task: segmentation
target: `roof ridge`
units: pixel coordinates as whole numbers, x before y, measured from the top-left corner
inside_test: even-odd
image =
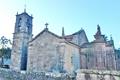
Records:
[[[48,32],[53,35],[61,39],[63,37],[61,37],[54,33],[50,31],[46,30],[46,28],[39,33],[33,38],[28,42],[30,42],[34,41],[36,38],[45,32]]]

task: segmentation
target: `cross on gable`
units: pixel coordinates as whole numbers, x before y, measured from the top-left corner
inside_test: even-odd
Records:
[[[49,24],[47,22],[45,25],[47,29]]]

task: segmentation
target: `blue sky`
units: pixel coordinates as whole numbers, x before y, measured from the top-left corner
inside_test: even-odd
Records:
[[[109,37],[108,38],[109,40],[111,34],[113,38],[114,39],[116,48],[120,47],[120,35],[119,37],[120,29],[120,0],[25,0],[1,0],[0,5],[0,36],[4,35],[5,36],[9,38],[12,38],[13,35],[12,34],[14,30],[15,20],[16,16],[15,18],[16,12],[21,13],[25,10],[24,9],[25,2],[27,6],[26,8],[27,12],[31,15],[32,14],[34,18],[33,21],[33,33],[34,35],[38,34],[41,30],[43,30],[45,26],[44,24],[47,22],[49,23],[49,30],[59,35],[61,35],[61,28],[64,27],[65,29],[65,33],[66,35],[71,34],[81,29],[81,26],[85,31],[89,40],[90,41],[94,40],[94,38],[93,36],[96,32],[97,25],[98,23],[101,27],[102,33]]]

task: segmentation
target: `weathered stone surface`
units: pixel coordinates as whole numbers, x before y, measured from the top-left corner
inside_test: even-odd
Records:
[[[120,80],[120,72],[116,71],[112,71],[98,70],[89,70],[83,69],[85,70],[80,69],[82,70],[78,71],[77,72],[76,80]]]
[[[80,68],[79,64],[81,63],[79,61],[79,47],[75,45],[65,41],[65,40],[57,36],[56,36],[52,33],[48,31],[44,31],[43,33],[39,33],[41,34],[34,40],[29,43],[28,54],[28,65],[27,67],[28,71],[59,71],[57,72],[61,71],[65,71],[70,72],[76,67],[76,69]],[[72,61],[76,62],[75,61],[75,59],[73,61],[73,58],[78,58],[76,61],[78,62],[72,64]],[[75,56],[72,58],[73,54]],[[77,56],[78,56],[78,57],[76,57]]]
[[[17,71],[19,72],[16,71],[3,69],[0,68],[0,80],[71,80],[69,77],[69,75],[60,73],[56,74],[54,73],[48,73],[46,72],[47,73],[43,72],[38,72],[40,73],[34,72],[21,72]]]
[[[105,36],[101,34],[101,31],[99,26],[98,24],[98,29],[96,34],[95,35],[95,40],[92,42],[83,44],[81,47],[80,56],[81,69],[89,69],[104,70],[116,70],[116,64],[118,60],[118,58],[116,61],[116,55],[114,47],[115,46],[110,44],[112,43],[108,43],[112,41],[113,40],[107,41],[105,37]]]
[[[79,71],[78,69],[77,74],[77,76],[75,77],[71,77],[71,75],[67,73],[59,73],[55,74],[57,73],[45,72],[22,72],[5,69],[1,69],[0,67],[0,80],[120,80],[120,72],[116,71],[109,71],[93,70],[81,70]]]
[[[13,42],[11,56],[11,62],[12,64],[10,66],[11,69],[20,70],[26,70],[27,62],[27,54],[28,42],[32,37],[32,16],[30,16],[25,12],[21,13],[23,14],[17,14],[16,17],[15,30],[13,36]]]

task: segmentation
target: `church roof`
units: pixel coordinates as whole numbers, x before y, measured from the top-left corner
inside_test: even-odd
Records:
[[[64,39],[65,41],[65,43],[71,44],[76,46],[80,48],[80,46],[71,42],[68,41],[62,37],[57,35],[54,33],[50,31],[46,28],[37,35],[30,41],[28,42],[32,42],[33,41],[45,32],[47,32],[56,37],[60,39]]]
[[[47,32],[60,39],[61,39],[63,38],[51,32],[46,28],[42,31],[31,40],[30,42],[34,41],[35,39],[45,32]]]
[[[79,33],[84,32],[84,30],[82,29],[70,35],[67,35],[63,37],[68,41],[71,41],[72,40],[74,35],[81,34]]]
[[[84,32],[84,29],[82,29],[72,34],[72,35],[81,34],[79,33]]]

